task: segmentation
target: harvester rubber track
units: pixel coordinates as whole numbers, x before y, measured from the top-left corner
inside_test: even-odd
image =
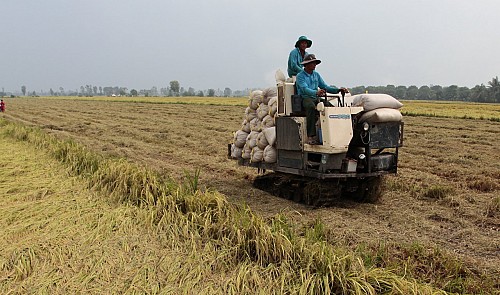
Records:
[[[259,189],[279,197],[291,200],[298,203],[302,203],[310,206],[319,207],[332,205],[341,198],[342,193],[341,188],[339,185],[339,180],[321,180],[279,173],[275,172],[257,176],[254,181],[254,186]]]
[[[325,207],[332,206],[338,203],[342,198],[346,198],[360,202],[376,202],[381,194],[381,184],[382,178],[381,176],[358,179],[354,178],[342,179],[343,178],[323,180],[275,172],[257,176],[254,181],[254,187],[276,196],[315,207]]]

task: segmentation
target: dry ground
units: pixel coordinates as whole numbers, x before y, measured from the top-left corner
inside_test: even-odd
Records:
[[[240,128],[245,107],[233,106],[163,104],[69,100],[31,99],[8,99],[8,110],[3,115],[6,119],[40,127],[63,138],[71,138],[101,153],[123,157],[166,173],[177,178],[200,167],[201,171],[200,181],[203,186],[223,192],[233,202],[245,202],[256,212],[264,216],[271,216],[283,211],[298,222],[312,222],[317,219],[354,242],[377,241],[420,243],[431,247],[435,245],[458,256],[468,264],[488,273],[500,275],[500,211],[499,207],[500,183],[500,164],[497,149],[500,144],[500,122],[481,120],[417,117],[405,117],[405,144],[400,153],[400,169],[397,177],[387,178],[383,198],[376,204],[362,204],[345,200],[330,208],[314,209],[269,195],[252,187],[251,182],[256,173],[253,169],[237,166],[235,161],[227,159],[227,143],[231,141],[233,132]]]

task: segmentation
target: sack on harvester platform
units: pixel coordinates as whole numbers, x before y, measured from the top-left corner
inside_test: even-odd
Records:
[[[267,115],[267,116],[263,118],[262,123],[261,125],[263,130],[267,128],[269,128],[275,126],[274,118],[269,115]]]
[[[262,102],[263,95],[261,90],[255,90],[251,92],[249,100],[249,107],[252,109],[256,110],[258,107]]]
[[[242,150],[241,158],[242,157],[244,159],[250,159],[251,157],[251,153],[252,149],[250,148],[248,144],[245,144]]]
[[[261,102],[267,105],[268,105],[269,100],[273,97],[276,97],[277,95],[277,88],[275,87],[270,87],[265,89],[264,89],[262,93],[263,97]]]
[[[262,124],[261,120],[258,119],[260,118],[255,118],[250,121],[250,125],[251,131],[260,132],[262,129]]]
[[[360,116],[359,121],[360,122],[376,123],[377,122],[397,122],[402,120],[402,115],[398,109],[388,108],[379,108],[364,113]]]
[[[245,119],[249,122],[253,119],[257,117],[257,112],[256,110],[249,107],[248,106],[245,110]]]
[[[274,117],[277,111],[278,105],[278,97],[273,97],[269,100],[268,104],[270,108],[269,109],[269,115],[272,117]]]
[[[364,111],[369,111],[380,108],[388,108],[397,109],[402,108],[403,104],[393,97],[389,95],[385,94],[360,94],[352,96],[352,100],[353,98],[352,106],[360,106],[364,108]]]
[[[277,159],[277,154],[276,150],[273,146],[269,145],[264,149],[263,156],[263,158],[264,162],[269,163],[275,163]]]
[[[270,145],[274,146],[275,145],[276,137],[276,131],[275,127],[271,127],[263,130],[262,132],[265,136],[269,144]]]
[[[248,145],[250,149],[253,149],[257,144],[257,138],[259,134],[260,133],[256,131],[252,131],[248,136],[246,139],[246,145]]]
[[[251,129],[249,121],[245,119],[242,123],[241,130],[247,133],[250,133],[251,131]]]
[[[242,154],[242,150],[244,149],[235,146],[235,144],[232,144],[231,147],[231,157],[234,158],[241,158]]]
[[[268,147],[268,143],[269,144],[266,138],[264,133],[262,132],[260,132],[257,137],[256,144],[257,142],[257,146],[263,150],[264,150],[267,145]]]
[[[245,132],[241,130],[238,130],[234,135],[234,140],[233,142],[236,147],[241,148],[245,145],[247,137],[248,137],[249,133]]]
[[[254,163],[258,162],[262,162],[263,158],[263,150],[261,149],[257,146],[256,146],[252,149],[251,156],[251,162],[255,162]]]
[[[266,116],[269,114],[269,106],[267,104],[261,103],[258,108],[257,111],[257,117],[261,120]]]

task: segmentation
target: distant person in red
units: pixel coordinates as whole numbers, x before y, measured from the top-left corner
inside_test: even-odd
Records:
[[[5,112],[5,104],[3,100],[3,98],[0,102],[0,112]]]

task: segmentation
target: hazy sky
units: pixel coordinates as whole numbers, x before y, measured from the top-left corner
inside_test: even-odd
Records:
[[[350,1],[242,0],[45,0],[0,0],[0,87],[8,91],[20,91],[22,84],[30,91],[69,89],[79,89],[81,85],[110,86],[122,86],[131,89],[149,89],[153,86],[166,87],[173,80],[178,80],[183,88],[192,87],[197,90],[229,87],[234,90],[275,85],[274,74],[280,68],[285,74],[288,55],[299,35],[305,35],[313,41],[313,46],[308,50],[324,62],[316,68],[327,83],[345,87],[377,85],[455,85],[471,87],[487,82],[500,74],[500,0],[354,0]]]

